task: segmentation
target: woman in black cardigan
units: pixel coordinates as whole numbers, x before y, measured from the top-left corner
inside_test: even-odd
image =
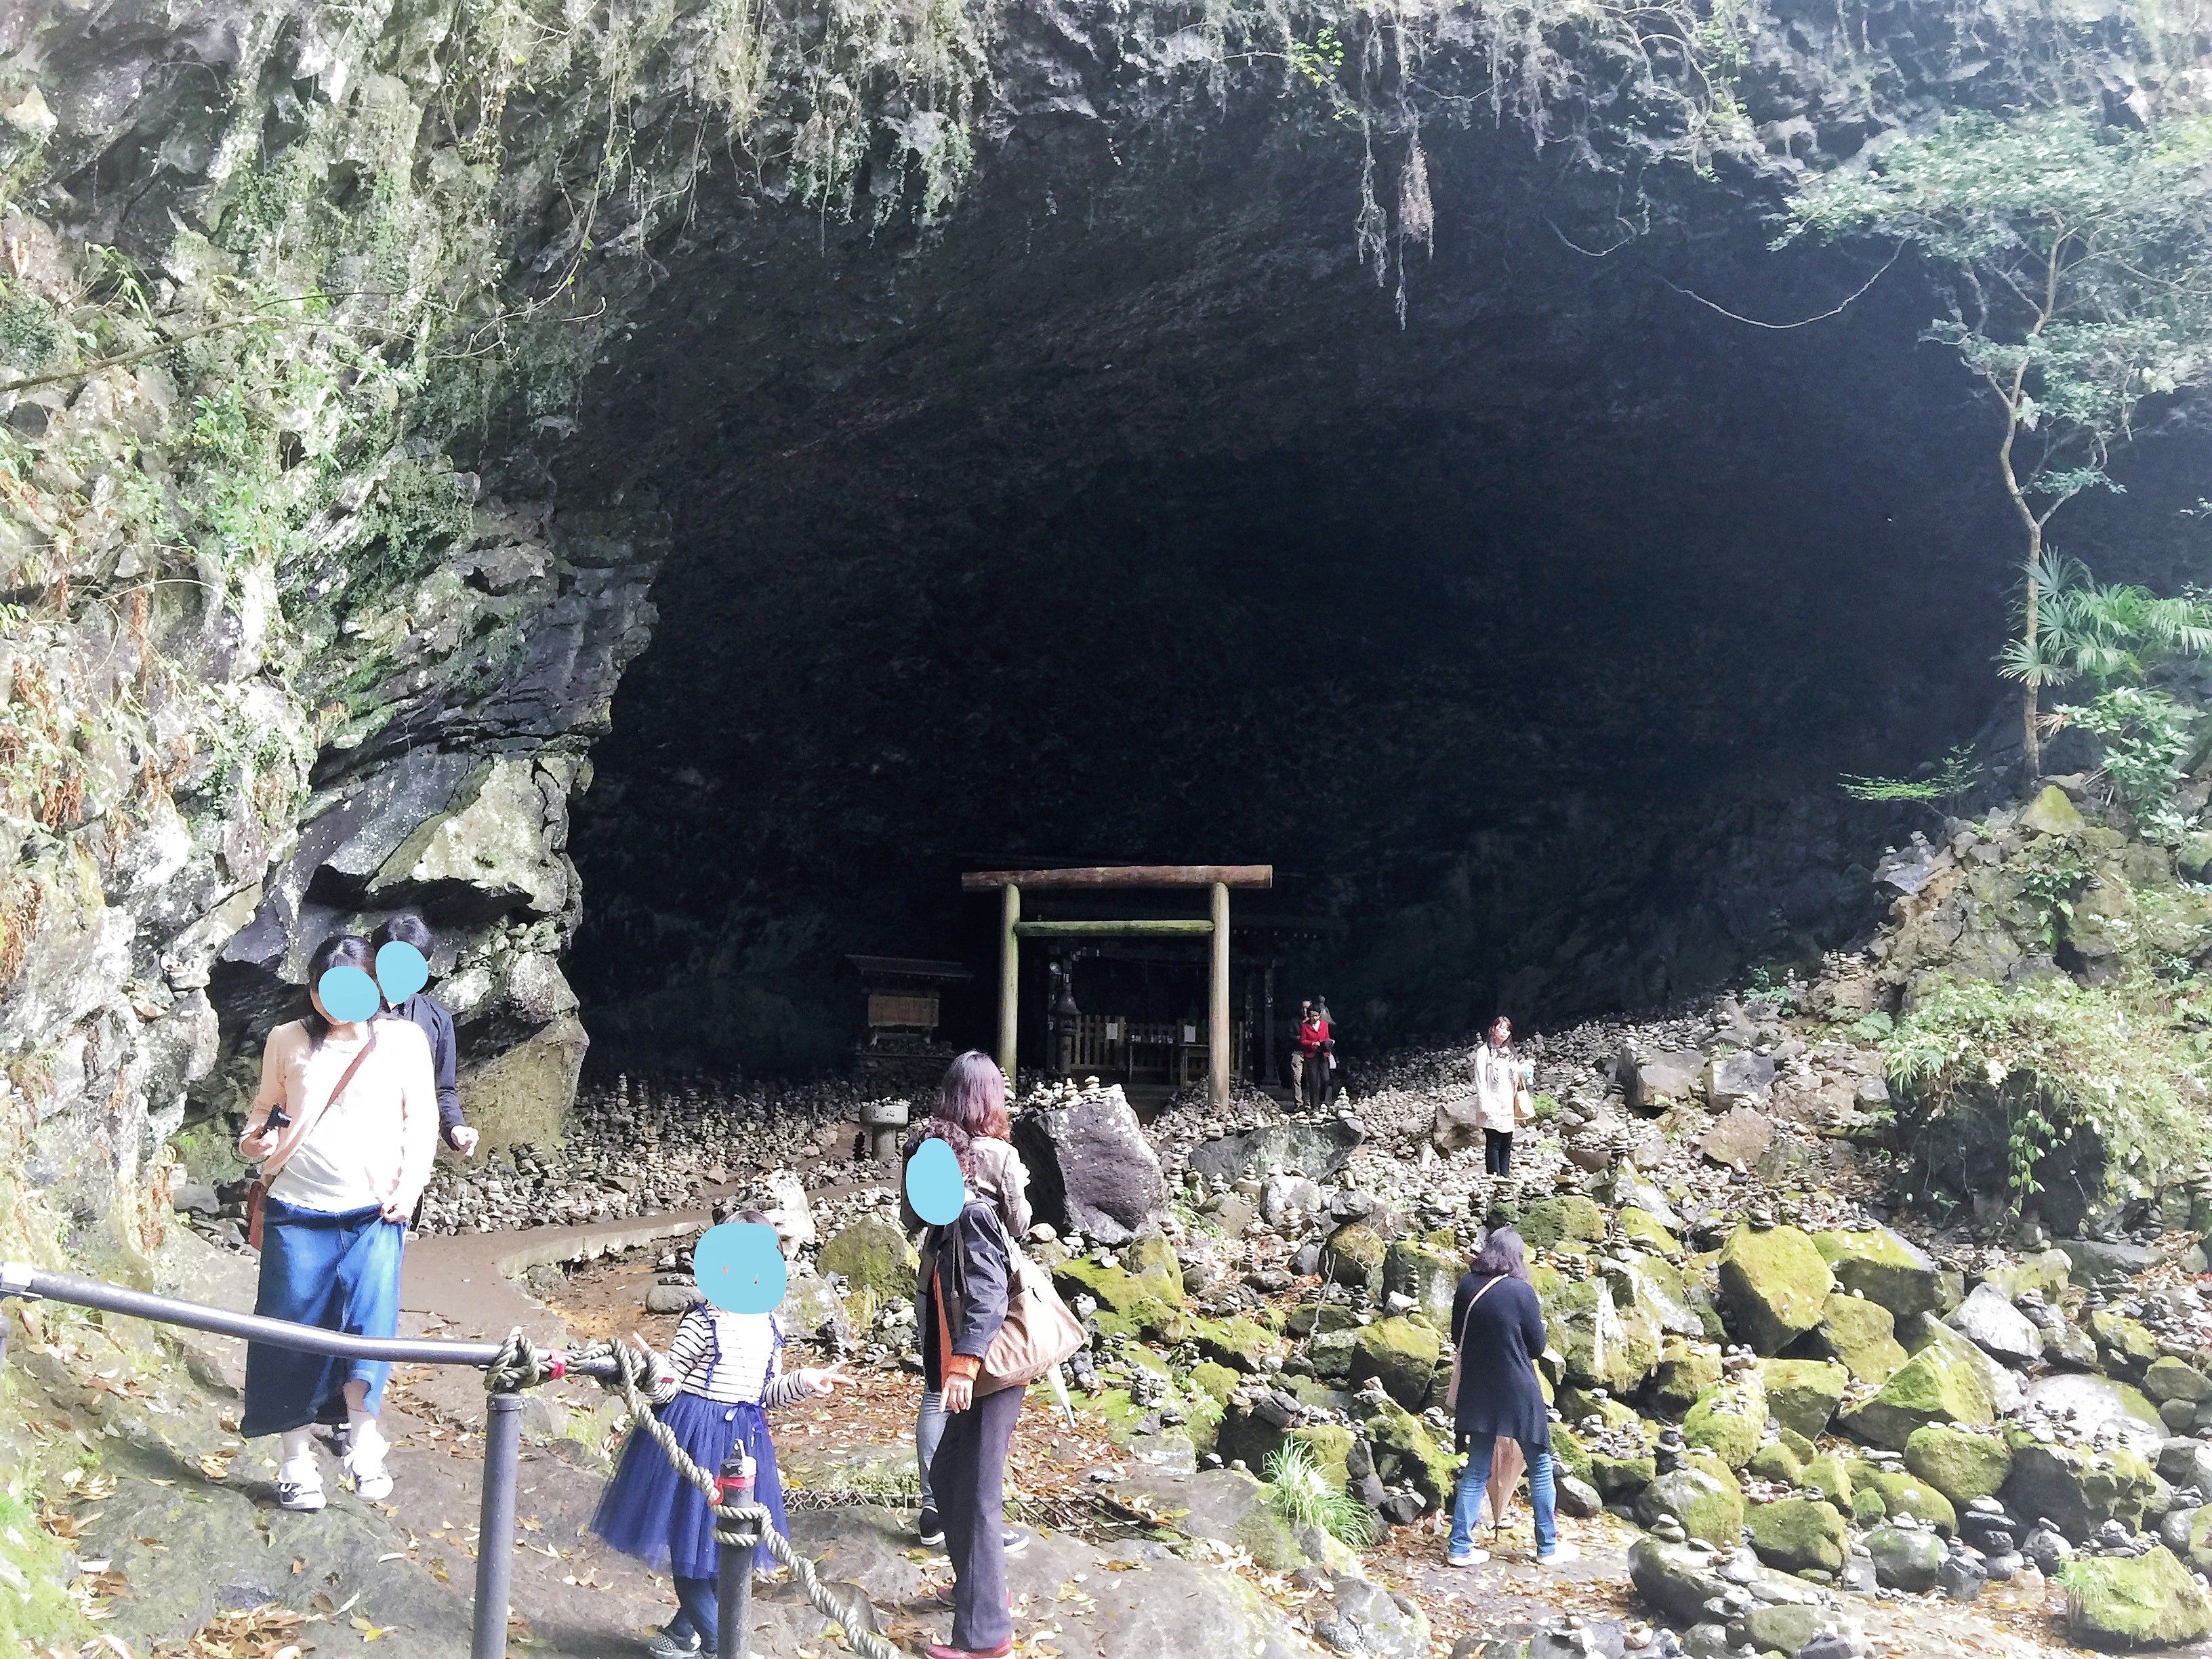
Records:
[[[1487,1557],[1474,1545],[1474,1533],[1490,1476],[1496,1441],[1501,1437],[1517,1440],[1527,1459],[1539,1561],[1552,1562],[1571,1559],[1572,1547],[1561,1545],[1557,1536],[1555,1485],[1547,1407],[1534,1365],[1547,1343],[1540,1303],[1529,1281],[1522,1239],[1510,1228],[1493,1228],[1455,1291],[1452,1322],[1456,1346],[1455,1444],[1468,1458],[1456,1483],[1448,1560],[1454,1566],[1470,1565]]]
[[[981,1363],[1006,1316],[1013,1267],[1006,1234],[992,1202],[970,1197],[955,1220],[927,1230],[922,1249],[916,1310],[927,1389],[940,1393],[948,1422],[931,1466],[931,1482],[955,1576],[951,1599],[955,1615],[948,1644],[928,1645],[928,1659],[1003,1659],[1012,1653],[1013,1632],[1006,1572],[1003,1489],[1006,1451],[1027,1390],[1018,1385],[977,1394]],[[965,1178],[975,1172],[969,1137],[960,1125],[933,1118],[915,1135],[913,1146],[931,1137],[945,1140],[957,1156]]]

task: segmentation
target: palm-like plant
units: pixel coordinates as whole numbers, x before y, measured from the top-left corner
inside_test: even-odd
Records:
[[[2032,634],[2024,629],[2007,645],[2000,672],[2034,693],[2086,678],[2101,687],[2120,679],[2140,680],[2157,661],[2170,655],[2212,655],[2212,607],[2196,597],[2165,598],[2134,584],[2099,584],[2081,561],[2048,551],[2030,563],[2022,591],[2037,594],[2038,625]]]

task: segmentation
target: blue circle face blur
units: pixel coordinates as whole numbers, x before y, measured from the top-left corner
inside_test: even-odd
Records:
[[[715,1225],[702,1237],[693,1253],[693,1272],[699,1291],[712,1305],[727,1311],[749,1314],[774,1312],[784,1298],[787,1283],[787,1269],[775,1228],[757,1223],[731,1222]]]
[[[376,1014],[383,1003],[376,984],[367,971],[357,967],[341,965],[327,969],[315,988],[325,1011],[333,1021],[345,1023],[368,1020]]]
[[[395,1006],[423,988],[428,979],[428,964],[420,951],[410,944],[393,939],[380,948],[375,956],[376,980],[386,1001]]]
[[[967,1191],[957,1154],[946,1141],[933,1137],[923,1142],[906,1164],[904,1177],[908,1200],[916,1214],[931,1225],[946,1225],[957,1219],[967,1204]]]

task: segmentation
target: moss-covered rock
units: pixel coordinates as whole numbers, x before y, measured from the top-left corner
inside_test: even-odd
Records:
[[[1333,1282],[1364,1291],[1370,1295],[1380,1295],[1388,1245],[1379,1232],[1364,1221],[1352,1221],[1338,1229],[1327,1241],[1322,1255],[1323,1271]]]
[[[2132,1382],[2143,1379],[2150,1364],[2159,1355],[2157,1337],[2139,1321],[2109,1309],[2100,1309],[2089,1315],[2088,1326],[2107,1372]]]
[[[1887,1308],[1900,1326],[1923,1312],[1941,1316],[1957,1307],[1964,1295],[1963,1276],[1940,1266],[1918,1248],[1886,1227],[1857,1231],[1820,1233],[1814,1242],[1841,1287]]]
[[[2011,1470],[2014,1454],[2002,1433],[1972,1431],[1952,1424],[1929,1424],[1913,1431],[1904,1449],[1907,1469],[1956,1505],[1964,1505],[1979,1498],[1994,1497],[2002,1490]]]
[[[1682,1249],[1679,1239],[1650,1212],[1635,1205],[1627,1205],[1617,1212],[1622,1235],[1632,1243],[1663,1255],[1675,1255]]]
[[[1902,1452],[1914,1431],[1933,1423],[1989,1424],[1996,1420],[1995,1404],[1986,1381],[1977,1366],[1941,1346],[1930,1344],[1897,1370],[1871,1399],[1842,1414],[1839,1423],[1844,1431],[1871,1444]]]
[[[1187,1339],[1195,1343],[1201,1353],[1219,1364],[1249,1374],[1265,1370],[1268,1358],[1279,1350],[1278,1340],[1265,1327],[1238,1315],[1221,1321],[1190,1317],[1186,1320]]]
[[[1834,1286],[1827,1265],[1810,1237],[1795,1227],[1777,1227],[1763,1230],[1740,1226],[1722,1250],[1717,1267],[1723,1315],[1731,1331],[1761,1354],[1775,1354],[1820,1322],[1826,1298]]]
[[[902,1229],[887,1217],[868,1215],[839,1231],[821,1246],[816,1261],[823,1275],[842,1275],[848,1314],[857,1328],[866,1330],[878,1309],[914,1299],[920,1259]]]
[[[1826,1453],[1805,1462],[1799,1483],[1808,1491],[1814,1492],[1846,1515],[1853,1513],[1855,1486],[1853,1477],[1856,1461],[1834,1453]]]
[[[1225,1402],[1242,1379],[1236,1370],[1211,1361],[1201,1361],[1193,1368],[1189,1379],[1194,1386],[1218,1401]]]
[[[1370,1378],[1378,1378],[1391,1398],[1411,1411],[1425,1410],[1431,1392],[1442,1344],[1438,1332],[1424,1319],[1394,1317],[1376,1322],[1358,1333],[1350,1364],[1349,1382],[1355,1389]]]
[[[1448,1332],[1456,1285],[1466,1269],[1461,1258],[1450,1250],[1424,1243],[1403,1241],[1389,1244],[1385,1254],[1382,1284],[1385,1294],[1402,1294],[1413,1298],[1415,1310],[1424,1316],[1439,1332]]]
[[[1698,1460],[1687,1459],[1676,1469],[1656,1476],[1636,1498],[1638,1518],[1648,1527],[1663,1515],[1674,1515],[1691,1536],[1729,1547],[1739,1543],[1744,1522],[1744,1503],[1741,1488],[1732,1472],[1711,1456]]]
[[[1430,1508],[1449,1501],[1460,1463],[1449,1445],[1431,1434],[1419,1418],[1393,1402],[1377,1407],[1364,1424],[1373,1448],[1378,1471],[1386,1481],[1402,1481],[1415,1488]]]
[[[1182,1340],[1186,1320],[1179,1307],[1160,1294],[1163,1287],[1157,1277],[1135,1275],[1119,1265],[1101,1265],[1085,1257],[1064,1261],[1053,1269],[1053,1280],[1063,1297],[1089,1296],[1097,1305],[1097,1322],[1102,1334],[1172,1345]]]
[[[1710,1449],[1733,1471],[1744,1468],[1763,1438],[1769,1411],[1766,1395],[1756,1372],[1745,1372],[1735,1380],[1717,1384],[1696,1402],[1684,1418],[1683,1434],[1692,1445]]]
[[[1765,1389],[1769,1414],[1780,1425],[1811,1439],[1825,1432],[1844,1395],[1850,1375],[1840,1364],[1833,1361],[1767,1358],[1759,1362],[1757,1371]]]
[[[1806,1460],[1792,1447],[1778,1439],[1761,1445],[1753,1453],[1745,1468],[1745,1472],[1754,1478],[1791,1486],[1798,1485],[1802,1478]]]
[[[1349,1377],[1363,1328],[1356,1326],[1318,1333],[1306,1342],[1303,1351],[1316,1376],[1328,1382],[1345,1382]]]
[[[1754,1550],[1769,1565],[1790,1572],[1814,1570],[1832,1572],[1841,1570],[1847,1552],[1848,1529],[1844,1518],[1831,1504],[1815,1498],[1792,1498],[1748,1505],[1744,1519]]]
[[[2145,1509],[2160,1486],[2154,1471],[2141,1455],[2124,1446],[2100,1450],[2090,1447],[2048,1444],[2037,1441],[2026,1428],[2008,1429],[2006,1437],[2013,1455],[2012,1468],[2000,1495],[2008,1511],[2025,1520],[2045,1516],[2070,1539],[2083,1540],[2108,1520],[2118,1520],[2132,1530],[2141,1524]]]
[[[1923,1529],[1881,1526],[1869,1532],[1864,1541],[1874,1565],[1879,1584],[1918,1595],[1934,1589],[1946,1551],[1935,1534]]]
[[[2188,1526],[2188,1565],[2196,1571],[2212,1574],[2212,1504],[2207,1504],[2196,1510],[2191,1516]]]
[[[1721,1350],[1714,1344],[1672,1337],[1664,1343],[1650,1381],[1648,1394],[1652,1407],[1666,1416],[1679,1418],[1721,1379]]]
[[[1303,1425],[1286,1432],[1285,1443],[1303,1445],[1321,1473],[1336,1490],[1343,1491],[1348,1483],[1347,1461],[1356,1437],[1350,1428],[1339,1424]]]
[[[2197,1404],[2212,1395],[2212,1381],[2194,1366],[2172,1356],[2160,1356],[2148,1363],[2142,1378],[2143,1391],[2156,1401],[2180,1401]]]
[[[1566,1240],[1600,1243],[1607,1236],[1605,1213],[1595,1200],[1582,1194],[1570,1194],[1537,1200],[1522,1207],[1517,1231],[1532,1249],[1553,1249]]]
[[[1895,1316],[1884,1306],[1863,1297],[1837,1292],[1825,1299],[1821,1321],[1814,1328],[1809,1340],[1816,1349],[1844,1365],[1852,1380],[1880,1385],[1905,1364],[1909,1356],[1895,1336]]]
[[[1927,1523],[1947,1536],[1956,1533],[1956,1512],[1951,1502],[1932,1486],[1910,1473],[1865,1468],[1855,1485],[1880,1493],[1886,1518],[1893,1520],[1909,1516]]]
[[[1182,1280],[1182,1265],[1172,1244],[1158,1232],[1145,1232],[1132,1239],[1122,1251],[1122,1264],[1130,1273],[1147,1281],[1159,1298],[1173,1306],[1182,1306],[1186,1298]]]
[[[1543,1300],[1549,1339],[1562,1358],[1567,1381],[1607,1389],[1616,1395],[1626,1395],[1639,1386],[1658,1359],[1660,1335],[1650,1318],[1633,1308],[1624,1310],[1617,1304],[1611,1285],[1603,1278],[1595,1276],[1579,1280],[1558,1279]]]
[[[2168,1549],[2158,1545],[2142,1557],[2079,1556],[2066,1563],[2057,1576],[2065,1594],[2069,1631],[2077,1640],[2092,1646],[2113,1650],[2176,1645],[2198,1640],[2212,1632],[2212,1598]]]

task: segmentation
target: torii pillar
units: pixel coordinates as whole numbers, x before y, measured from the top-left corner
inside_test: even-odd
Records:
[[[1209,982],[1209,1093],[1216,1106],[1227,1104],[1231,1081],[1229,895],[1231,888],[1265,889],[1272,887],[1272,866],[1121,866],[1017,872],[978,872],[962,876],[963,891],[997,890],[1001,893],[1001,946],[998,1060],[1012,1087],[1015,1080],[1018,1010],[1019,942],[1024,938],[1129,936],[1210,936],[1211,943]],[[1204,919],[1149,919],[1128,921],[1023,921],[1020,891],[1024,885],[1036,890],[1095,890],[1136,889],[1207,889],[1211,898],[1210,915]]]

